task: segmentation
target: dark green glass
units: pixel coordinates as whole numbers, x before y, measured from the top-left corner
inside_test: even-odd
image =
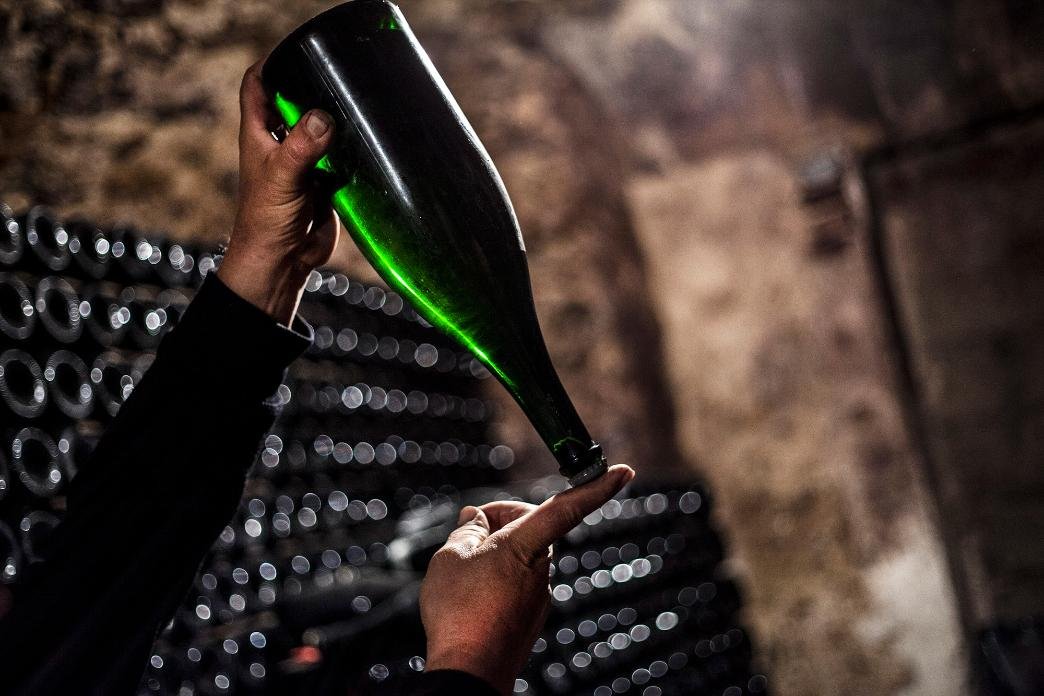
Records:
[[[262,79],[287,126],[293,127],[305,111],[318,107],[333,115],[337,125],[337,143],[317,167],[317,177],[330,193],[335,210],[367,259],[387,283],[406,298],[420,315],[477,357],[512,394],[556,458],[562,473],[576,486],[605,472],[606,459],[578,416],[555,371],[542,338],[533,302],[525,251],[518,223],[500,176],[460,108],[410,30],[397,6],[382,0],[353,0],[327,11],[298,28],[273,51],[262,69]]]

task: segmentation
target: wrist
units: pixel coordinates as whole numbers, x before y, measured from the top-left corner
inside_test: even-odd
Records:
[[[275,257],[263,257],[230,246],[218,271],[218,276],[230,290],[271,316],[282,325],[290,326],[296,313],[304,287],[311,269],[299,267],[292,259]]]

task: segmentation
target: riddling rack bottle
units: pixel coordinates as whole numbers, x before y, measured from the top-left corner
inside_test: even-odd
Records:
[[[335,118],[338,138],[328,155],[319,162],[316,175],[329,189],[334,207],[361,250],[380,275],[428,321],[472,352],[515,398],[574,486],[596,477],[607,468],[601,448],[591,438],[559,380],[543,342],[533,302],[525,251],[517,220],[502,181],[480,141],[397,8],[384,0],[352,0],[321,14],[294,31],[273,51],[262,70],[263,81],[287,126],[292,128],[307,110],[320,107]]]

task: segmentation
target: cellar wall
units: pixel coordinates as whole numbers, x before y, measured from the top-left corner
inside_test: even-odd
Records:
[[[916,230],[938,230],[934,210],[973,210],[989,221],[1014,205],[1002,171],[990,194],[974,198],[982,163],[970,156],[943,159],[946,168],[892,164],[943,134],[943,151],[981,140],[1013,114],[1030,114],[1044,98],[1044,12],[1033,3],[1000,0],[939,2],[585,0],[567,3],[405,0],[400,4],[499,166],[523,224],[542,324],[566,385],[612,457],[642,469],[688,467],[709,479],[762,660],[777,694],[964,694],[966,638],[996,616],[1041,612],[1040,556],[1030,553],[1024,516],[1040,515],[1039,414],[1003,403],[976,413],[975,428],[962,428],[959,456],[933,416],[941,409],[959,412],[993,387],[924,393],[925,374],[957,381],[1039,356],[1040,315],[1030,308],[1009,318],[1007,352],[970,332],[954,336],[954,350],[936,350],[925,317],[940,306],[972,322],[1010,301],[1005,295],[964,313],[958,284],[928,281],[978,259],[981,246],[949,246],[941,258]],[[242,71],[295,24],[333,3],[250,0],[0,0],[0,197],[18,206],[39,200],[102,221],[145,220],[176,237],[219,242],[230,225],[236,181],[237,87]],[[500,432],[518,453],[520,476],[546,471],[551,464],[512,405],[503,402]],[[1014,253],[975,268],[976,280],[1003,276],[1015,262],[1032,265],[1040,255],[1030,192]],[[996,468],[1000,493],[961,505],[982,481],[980,451],[999,462],[1017,441],[1022,464]],[[956,213],[945,224],[979,240],[992,229]],[[993,145],[992,157],[1021,148],[1023,133]],[[344,244],[340,264],[363,275],[359,258]],[[914,186],[894,187],[901,166],[915,167]],[[1033,288],[1023,284],[1015,300],[1032,308]],[[946,177],[948,170],[964,171],[964,188]],[[961,475],[940,481],[940,466]],[[1001,550],[985,555],[983,539]]]

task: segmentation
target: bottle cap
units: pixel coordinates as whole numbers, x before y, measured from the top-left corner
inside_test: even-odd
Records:
[[[570,466],[562,465],[562,474],[568,476],[568,482],[571,487],[575,487],[591,481],[605,473],[608,468],[607,460],[599,444],[593,443],[585,452],[577,452],[572,446],[567,446],[567,452],[559,452],[560,462],[565,454],[571,459]]]

